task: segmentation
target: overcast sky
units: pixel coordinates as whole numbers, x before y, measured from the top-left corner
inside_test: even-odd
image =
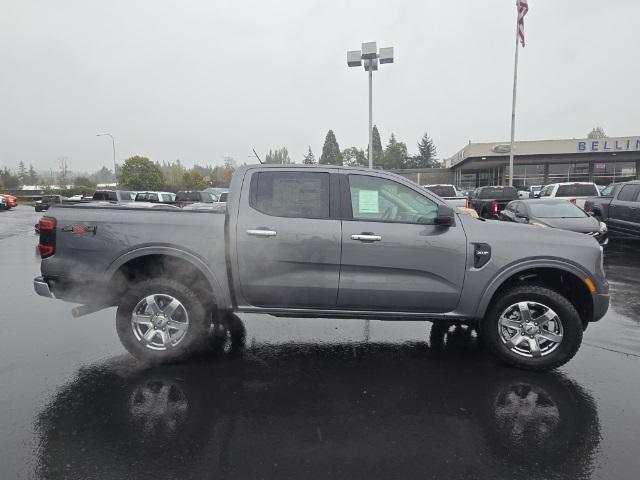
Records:
[[[138,153],[159,161],[181,160],[185,165],[221,163],[223,156],[233,156],[239,163],[247,161],[253,147],[262,155],[269,149],[286,145],[293,160],[300,162],[309,144],[319,158],[326,131],[333,128],[341,148],[367,145],[367,78],[363,69],[346,67],[346,50],[359,49],[362,41],[377,41],[379,46],[395,46],[396,61],[374,73],[374,122],[378,125],[384,145],[392,132],[414,152],[416,142],[426,130],[436,142],[439,157],[448,157],[470,141],[505,141],[509,136],[516,8],[514,0],[432,1],[220,1],[60,1],[3,0],[0,16],[0,164],[15,168],[20,160],[39,169],[56,168],[59,156],[67,156],[72,171],[91,171],[113,163],[109,138],[95,138],[97,132],[110,132],[115,136],[118,161]],[[581,138],[595,125],[601,125],[610,136],[640,135],[638,99],[637,21],[640,16],[640,2],[633,0],[594,1],[532,0],[525,24],[527,44],[520,57],[516,139]]]

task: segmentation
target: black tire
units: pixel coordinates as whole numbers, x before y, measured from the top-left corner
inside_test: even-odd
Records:
[[[126,291],[117,310],[116,319],[117,334],[124,347],[135,357],[139,360],[152,363],[160,363],[171,362],[184,359],[200,352],[206,343],[210,332],[211,317],[205,306],[194,291],[180,282],[165,278],[156,278],[141,281]],[[131,318],[137,304],[149,295],[165,295],[173,297],[181,303],[189,319],[187,329],[178,343],[163,350],[155,350],[148,347],[136,337]]]
[[[583,327],[582,322],[573,304],[558,292],[541,286],[531,284],[515,287],[504,292],[493,302],[480,326],[482,338],[488,349],[498,358],[509,365],[529,370],[543,371],[556,368],[568,362],[577,352],[581,344],[583,333]],[[562,328],[562,339],[555,349],[537,358],[525,356],[511,350],[502,339],[499,326],[499,318],[506,309],[515,303],[524,302],[536,302],[551,308],[557,315]]]

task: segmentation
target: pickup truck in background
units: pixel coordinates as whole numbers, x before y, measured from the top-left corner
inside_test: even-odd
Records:
[[[546,185],[539,193],[539,199],[552,198],[563,198],[581,208],[584,209],[585,201],[588,197],[600,196],[600,192],[595,184],[590,182],[567,182],[563,183],[554,183]]]
[[[76,316],[117,305],[116,328],[123,345],[137,358],[147,361],[168,361],[183,358],[206,347],[212,332],[231,331],[240,323],[236,313],[249,312],[288,317],[342,318],[472,323],[476,326],[489,349],[507,364],[542,371],[563,365],[577,353],[586,325],[603,317],[609,305],[608,285],[602,265],[602,251],[594,239],[584,234],[503,222],[488,222],[457,213],[438,196],[401,176],[387,172],[335,166],[247,165],[234,171],[225,211],[158,208],[141,210],[116,204],[86,204],[54,206],[40,221],[41,276],[33,280],[37,294],[83,304],[73,310]]]
[[[499,212],[503,210],[508,203],[519,198],[518,192],[515,187],[503,186],[484,186],[476,189],[471,193],[467,201],[467,207],[475,210],[481,218],[489,219],[492,218],[498,218]]]
[[[614,233],[633,236],[640,237],[640,181],[632,181],[628,182],[618,183],[609,185],[603,192],[608,195],[605,197],[590,197],[586,199],[584,209],[600,220],[606,222],[610,231]]]
[[[122,202],[134,202],[137,192],[121,190],[98,190],[93,194],[92,201]]]
[[[449,184],[433,184],[431,185],[423,185],[423,187],[437,195],[441,198],[446,201],[446,203],[453,207],[467,207],[467,201],[466,197],[459,195],[456,189],[453,185]]]
[[[616,196],[621,187],[626,183],[620,182],[618,183],[612,183],[608,185],[600,192],[600,196],[591,196],[586,198],[584,204],[584,210],[592,214],[601,221],[605,221],[608,217],[609,203],[610,205],[612,199]]]

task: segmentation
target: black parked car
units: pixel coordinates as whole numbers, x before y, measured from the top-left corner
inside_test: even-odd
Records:
[[[475,209],[479,216],[483,218],[497,218],[500,211],[511,201],[519,198],[518,192],[515,187],[505,186],[484,186],[476,189],[471,193],[467,201],[467,207]]]
[[[590,215],[580,208],[565,199],[541,199],[511,201],[500,214],[500,220],[529,224],[541,227],[555,228],[588,234],[593,237],[602,245],[606,245],[608,241],[608,229],[605,223]]]
[[[49,209],[51,205],[56,204],[62,204],[67,197],[59,195],[44,195],[41,200],[37,200],[34,207],[36,212],[40,212],[45,211]]]

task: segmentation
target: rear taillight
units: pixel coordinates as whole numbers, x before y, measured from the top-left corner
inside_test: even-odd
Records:
[[[585,201],[584,208],[585,211],[590,211],[592,207],[592,206],[591,202],[587,201]]]
[[[56,221],[52,218],[44,217],[39,220],[39,228],[40,232],[53,232],[55,229]]]
[[[472,208],[472,203],[470,199],[471,198],[466,198],[466,208]]]
[[[569,202],[570,202],[575,205],[576,203],[576,198],[571,198],[570,200],[569,198]]]
[[[493,215],[497,215],[498,213],[498,203],[495,199],[491,204],[491,212]]]
[[[41,258],[46,258],[51,256],[55,253],[56,227],[56,219],[48,217],[44,217],[39,220],[38,224],[40,235],[40,240],[37,247]]]

